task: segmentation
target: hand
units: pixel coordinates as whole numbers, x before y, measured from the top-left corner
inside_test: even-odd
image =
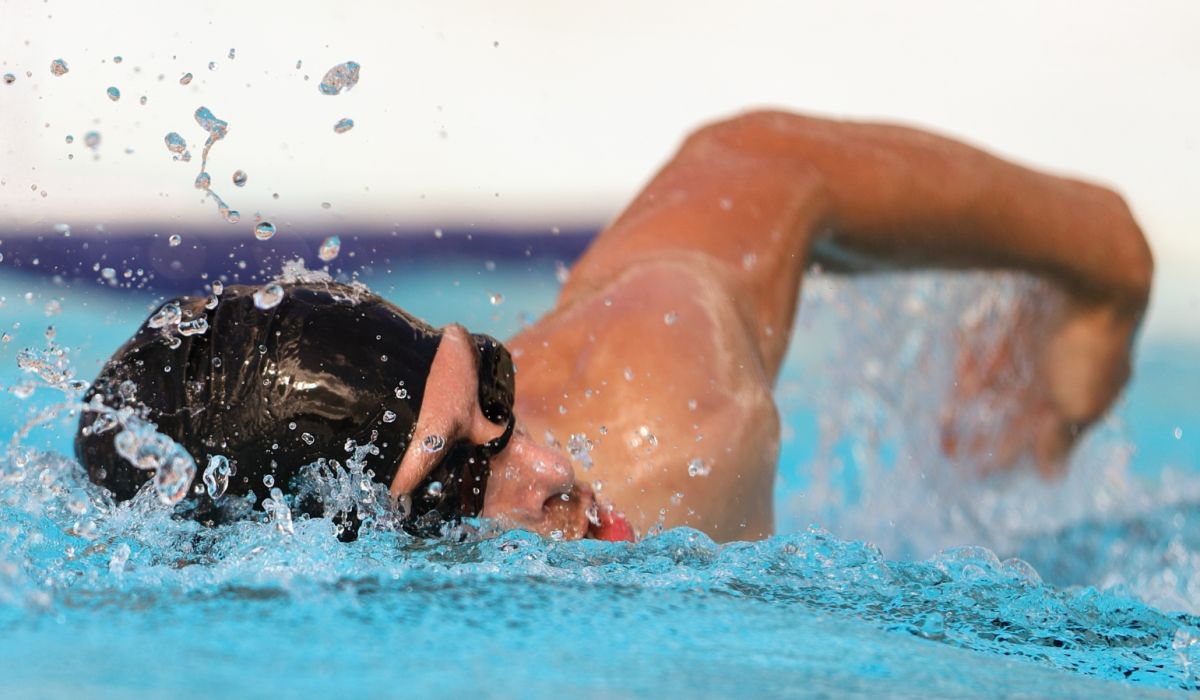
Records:
[[[1117,397],[1130,375],[1132,341],[1141,315],[1117,303],[1071,296],[1050,285],[1040,285],[1035,293],[1025,295],[999,324],[985,324],[986,318],[977,317],[964,323],[954,386],[942,422],[942,446],[948,457],[964,457],[984,474],[1011,467],[1030,458],[1044,478],[1062,475],[1068,454],[1084,430],[1102,416]]]

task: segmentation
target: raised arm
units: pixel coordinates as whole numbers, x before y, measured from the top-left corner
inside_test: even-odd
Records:
[[[1059,286],[1070,298],[1070,312],[1046,341],[1059,366],[1048,379],[1061,442],[1103,413],[1127,378],[1130,341],[1148,301],[1153,265],[1148,245],[1120,196],[1105,188],[1024,168],[958,142],[905,127],[823,120],[779,112],[754,112],[713,124],[696,131],[618,219],[604,231],[576,267],[561,301],[597,288],[628,267],[671,256],[703,258],[721,271],[712,278],[740,303],[749,326],[756,329],[764,365],[773,378],[785,354],[804,268],[814,257],[906,267],[1007,268],[1036,272]]]

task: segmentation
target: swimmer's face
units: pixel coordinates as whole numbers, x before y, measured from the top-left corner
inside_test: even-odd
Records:
[[[522,528],[547,536],[561,536],[567,539],[581,539],[588,531],[590,513],[594,520],[596,507],[592,491],[588,486],[576,483],[574,471],[563,454],[537,443],[527,435],[518,422],[511,438],[503,448],[490,457],[490,471],[480,515],[497,521],[507,527]],[[484,445],[502,436],[507,426],[488,420],[479,404],[479,366],[471,337],[462,326],[453,325],[446,328],[426,381],[423,400],[413,436],[390,487],[393,497],[409,498],[441,461],[452,454],[451,446],[461,443]]]

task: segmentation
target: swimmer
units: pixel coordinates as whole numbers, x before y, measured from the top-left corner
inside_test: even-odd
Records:
[[[265,312],[252,304],[250,288],[230,288],[213,311],[196,298],[179,300],[187,316],[206,316],[210,330],[171,348],[146,325],[106,365],[92,390],[106,401],[146,406],[149,417],[202,465],[214,453],[235,459],[239,475],[229,492],[263,491],[261,474],[284,485],[307,460],[339,454],[346,439],[378,446],[370,469],[407,511],[406,530],[427,534],[460,517],[480,516],[555,538],[633,539],[659,527],[693,526],[720,541],[769,537],[780,427],[772,391],[789,344],[804,271],[813,263],[844,271],[886,268],[1008,269],[1032,272],[1060,294],[1063,302],[1040,314],[1033,361],[1036,380],[1019,398],[1024,412],[1007,428],[1004,448],[968,457],[999,469],[1026,460],[1048,477],[1059,472],[1074,442],[1109,408],[1129,377],[1132,343],[1149,298],[1153,267],[1149,246],[1121,197],[1103,187],[1037,172],[931,133],[897,126],[833,121],[779,112],[752,112],[699,128],[575,264],[553,310],[504,344],[454,325],[436,330],[364,290],[331,283],[285,285],[284,301]],[[114,453],[111,435],[79,435],[76,451],[92,478],[126,499],[148,478]],[[983,389],[1006,391],[995,364],[963,361],[949,413]],[[971,452],[948,435],[947,452]]]

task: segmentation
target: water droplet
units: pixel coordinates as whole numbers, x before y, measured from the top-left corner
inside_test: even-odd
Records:
[[[213,140],[218,140],[222,138],[227,134],[228,128],[228,123],[216,117],[207,107],[201,106],[194,111],[194,120],[207,132],[208,132]]]
[[[1173,431],[1173,435],[1176,440],[1181,440],[1183,435],[1183,431],[1181,427],[1175,427]]]
[[[170,132],[163,138],[167,148],[171,153],[181,154],[185,151],[187,146],[186,141],[178,132]]]
[[[204,317],[199,317],[191,320],[179,323],[178,328],[179,333],[184,336],[188,336],[204,334],[208,330],[209,326],[207,319]]]
[[[354,121],[349,118],[344,118],[336,122],[332,129],[337,133],[345,133],[354,127]]]
[[[341,243],[339,237],[335,235],[326,238],[321,245],[318,251],[318,255],[319,259],[325,262],[329,262],[335,259],[339,255]]]
[[[276,233],[276,228],[271,222],[264,221],[257,224],[254,230],[254,234],[257,239],[261,241],[266,241],[271,239]]]
[[[669,326],[674,325],[678,318],[677,314],[674,311],[664,314],[664,323]]]
[[[178,234],[173,234],[169,237],[168,242],[170,247],[178,247],[182,242],[182,237]]]
[[[207,65],[208,69],[211,71],[215,71],[217,67],[217,65],[215,61],[210,61]]]
[[[624,368],[623,373],[624,379],[627,381],[631,381],[634,379],[634,375],[633,371],[629,368]]]
[[[211,176],[206,172],[201,171],[195,178],[194,185],[197,189],[208,190],[211,185]]]
[[[302,441],[309,445],[314,444],[315,440],[314,436],[307,432],[303,432],[301,436]]]
[[[499,293],[492,293],[489,298],[491,305],[496,306],[503,304],[504,299],[503,295]]]
[[[755,267],[757,260],[757,255],[751,252],[744,255],[742,259],[742,265],[744,269],[748,271]]]
[[[209,498],[217,499],[224,495],[228,487],[229,479],[233,472],[227,458],[222,455],[214,455],[209,458],[208,464],[203,474],[203,479]]]
[[[264,310],[272,309],[280,303],[284,295],[284,291],[280,285],[273,283],[256,290],[253,296],[254,302],[257,308]]]
[[[3,73],[3,79],[4,83],[10,85],[14,83],[16,79],[15,75],[11,73]]]
[[[264,485],[268,488],[273,488],[275,484],[275,480],[273,474],[268,473],[263,476],[262,481]]]
[[[73,143],[75,138],[71,135],[67,135],[65,138],[65,142],[69,144]]]
[[[218,208],[220,215],[229,223],[234,224],[240,222],[240,212],[236,210],[231,209],[222,203]]]
[[[422,442],[422,449],[426,452],[433,453],[441,451],[445,446],[445,440],[441,435],[432,434],[425,437]]]
[[[99,132],[95,131],[89,131],[84,136],[84,142],[86,146],[94,151],[97,150],[101,140],[101,136]]]
[[[397,417],[395,413],[390,410],[386,410],[382,417],[383,422],[387,423],[391,423],[395,421]]]
[[[119,89],[113,86],[107,87],[106,93],[110,100],[115,102],[120,99],[121,95]]]
[[[230,60],[235,59],[236,53],[236,49],[234,48],[230,48],[228,52],[227,56]]]
[[[584,433],[570,434],[567,444],[567,448],[571,458],[580,463],[581,467],[586,470],[593,466],[593,461],[590,455],[595,446],[592,442]]]
[[[212,290],[213,294],[218,296],[222,294],[224,289],[223,284],[220,280],[214,280],[212,283]]]
[[[327,72],[318,87],[321,93],[327,95],[336,95],[353,88],[359,80],[360,65],[352,60],[332,67]]]
[[[68,64],[62,59],[56,59],[51,62],[50,67],[51,73],[55,76],[62,76],[69,72]]]
[[[245,171],[239,169],[233,173],[232,180],[234,185],[238,187],[242,187],[246,184],[248,177]]]
[[[139,104],[143,106],[147,104],[148,100],[147,96],[144,95],[139,98]]]
[[[395,388],[395,396],[399,399],[404,399],[408,398],[408,393],[406,388],[402,387]]]
[[[113,57],[113,60],[114,64],[118,64],[122,63],[123,59],[123,57],[119,55]]]
[[[108,563],[109,572],[115,575],[119,575],[123,573],[126,565],[131,554],[131,549],[129,545],[125,543],[120,543],[115,547]]]
[[[688,463],[687,469],[689,477],[707,477],[711,472],[711,467],[705,463],[701,458],[693,458]]]
[[[188,85],[192,81],[193,77],[192,73],[186,71],[181,77],[179,81],[180,85]]]
[[[425,493],[431,498],[439,498],[443,493],[443,484],[439,481],[433,481],[428,486]]]
[[[178,325],[182,316],[180,306],[176,303],[168,303],[161,307],[148,321],[148,326],[155,329],[164,328],[169,328]]]

